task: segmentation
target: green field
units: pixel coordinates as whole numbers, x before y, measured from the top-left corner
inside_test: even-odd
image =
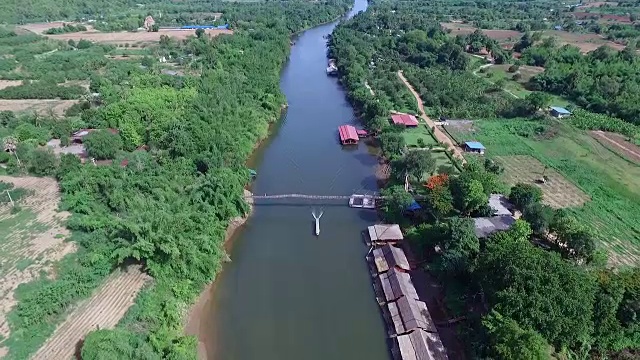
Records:
[[[568,208],[594,230],[601,240],[600,245],[610,251],[610,262],[619,265],[640,264],[640,224],[637,220],[637,215],[640,211],[640,167],[624,159],[601,145],[587,134],[557,121],[544,122],[527,120],[481,120],[474,123],[475,133],[469,136],[483,143],[487,148],[487,156],[508,160],[515,172],[529,171],[534,172],[533,168],[517,158],[510,158],[515,155],[527,155],[545,165],[562,176],[590,198],[583,206]],[[573,198],[566,191],[556,190],[568,199]],[[505,180],[514,175],[507,170],[505,174]],[[575,191],[574,198],[580,193]]]
[[[418,147],[418,139],[422,139],[424,143],[424,147],[428,147],[430,145],[437,146],[438,144],[427,127],[426,125],[421,124],[415,128],[410,128],[404,129],[402,133],[406,143],[407,147]]]

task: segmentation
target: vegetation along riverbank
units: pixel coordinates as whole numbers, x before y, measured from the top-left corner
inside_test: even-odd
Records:
[[[632,35],[613,45],[589,48],[578,42],[567,42],[572,32],[589,32],[585,22],[565,30],[573,10],[560,10],[552,15],[545,0],[532,2],[524,12],[515,4],[481,2],[483,6],[465,6],[444,1],[428,2],[419,0],[400,3],[377,0],[364,13],[338,25],[328,44],[352,104],[361,112],[363,124],[376,134],[392,174],[381,194],[388,196],[382,207],[386,221],[400,224],[419,265],[442,284],[441,298],[449,318],[444,328],[456,327],[466,358],[529,359],[606,358],[624,359],[637,357],[640,346],[640,324],[637,320],[640,287],[640,229],[635,219],[640,201],[638,178],[640,169],[634,161],[640,130],[637,123],[636,70],[640,64]],[[391,114],[403,113],[419,114],[416,100],[397,74],[399,70],[418,94],[427,114],[465,157],[467,164],[453,163],[452,147],[436,139],[433,127],[391,125]],[[486,15],[500,12],[500,22]]]
[[[12,155],[2,159],[6,172],[16,177],[28,172],[41,176],[56,176],[61,188],[61,207],[71,213],[67,225],[78,250],[53,266],[55,276],[46,276],[18,288],[15,303],[8,315],[8,333],[1,343],[8,359],[23,359],[36,352],[81,299],[89,297],[115,269],[137,263],[150,278],[127,313],[113,330],[95,325],[77,349],[84,359],[115,358],[179,359],[196,358],[196,339],[183,333],[184,317],[203,287],[214,278],[226,256],[223,244],[228,222],[249,210],[242,194],[250,176],[244,165],[255,144],[267,135],[268,125],[278,120],[284,99],[279,87],[279,73],[287,58],[291,33],[333,19],[345,12],[350,4],[338,0],[327,3],[215,3],[205,5],[189,2],[163,3],[162,18],[153,6],[141,10],[123,5],[117,13],[103,12],[107,18],[92,25],[99,31],[118,31],[141,27],[147,15],[153,15],[161,27],[220,20],[229,24],[234,34],[211,38],[199,30],[183,40],[161,37],[158,43],[103,44],[86,41],[58,41],[8,26],[0,32],[1,79],[24,81],[21,86],[4,88],[1,96],[9,99],[29,97],[31,82],[52,84],[38,98],[49,96],[77,99],[77,104],[62,115],[2,112],[2,136]],[[74,20],[92,19],[96,3],[53,4],[49,17],[65,6],[64,12]],[[5,21],[13,24],[44,20],[37,9],[12,8],[1,13],[17,15]],[[84,147],[84,164],[70,151]],[[51,150],[42,146],[52,138],[57,141]]]

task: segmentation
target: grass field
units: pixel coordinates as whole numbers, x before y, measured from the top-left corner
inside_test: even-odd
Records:
[[[426,147],[430,145],[438,146],[438,144],[426,126],[422,124],[415,128],[408,128],[403,130],[402,134],[408,147],[418,147],[418,139],[422,139]]]
[[[475,133],[471,137],[482,142],[487,148],[486,156],[506,160],[505,181],[521,178],[528,179],[538,177],[541,167],[533,159],[549,167],[546,174],[557,174],[555,182],[560,187],[553,192],[567,191],[563,205],[576,205],[582,198],[582,192],[591,199],[582,205],[569,208],[578,218],[597,233],[601,241],[600,246],[609,250],[611,264],[624,265],[640,264],[640,224],[637,220],[637,215],[640,211],[640,167],[630,162],[611,150],[607,149],[586,133],[555,121],[545,123],[537,121],[517,120],[483,120],[474,122]],[[538,137],[534,130],[545,129],[545,133]],[[575,184],[575,189],[568,188],[567,183]]]

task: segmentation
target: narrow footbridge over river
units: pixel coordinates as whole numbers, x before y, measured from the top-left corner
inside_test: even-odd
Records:
[[[258,199],[300,199],[323,200],[347,200],[353,197],[365,197],[369,199],[374,199],[376,200],[384,198],[378,195],[320,195],[298,194],[281,194],[271,195],[265,194],[263,195],[257,195],[245,196],[245,198]]]

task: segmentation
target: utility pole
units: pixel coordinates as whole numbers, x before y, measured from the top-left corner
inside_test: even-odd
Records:
[[[11,197],[9,190],[5,190],[5,192],[6,192],[9,199],[11,203],[12,207],[15,207],[15,204]]]

